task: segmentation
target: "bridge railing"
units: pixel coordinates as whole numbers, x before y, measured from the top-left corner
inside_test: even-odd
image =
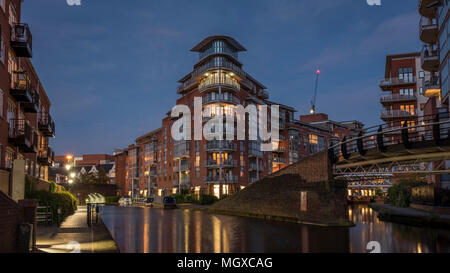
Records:
[[[400,144],[404,145],[405,149],[409,149],[413,143],[429,141],[435,141],[437,146],[441,140],[450,138],[450,118],[448,113],[437,113],[439,114],[427,115],[420,118],[418,124],[413,124],[405,122],[402,126],[394,126],[391,123],[378,125],[373,127],[365,128],[359,136],[352,138],[345,137],[338,142],[331,143],[329,149],[329,156],[332,163],[342,162],[349,158],[351,154],[359,153],[363,157],[368,150],[376,148],[381,152],[386,152],[387,147]]]

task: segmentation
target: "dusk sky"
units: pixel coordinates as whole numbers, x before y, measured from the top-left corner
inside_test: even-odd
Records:
[[[270,100],[291,106],[298,110],[297,116],[308,112],[314,89],[314,72],[318,67],[322,71],[317,102],[317,111],[329,114],[330,119],[340,121],[357,119],[369,126],[381,123],[378,80],[384,76],[386,54],[420,51],[421,47],[419,40],[417,1],[405,0],[381,0],[382,6],[368,6],[365,0],[243,0],[214,1],[194,0],[188,1],[176,0],[82,0],[82,6],[68,6],[65,0],[29,0],[24,2],[22,22],[30,24],[33,35],[33,63],[52,103],[52,114],[56,123],[56,137],[51,144],[57,154],[112,153],[113,149],[127,147],[139,136],[160,127],[162,118],[176,104],[178,80],[191,71],[198,56],[188,50],[207,36],[222,34],[232,36],[249,50],[239,55],[245,70],[269,89]]]

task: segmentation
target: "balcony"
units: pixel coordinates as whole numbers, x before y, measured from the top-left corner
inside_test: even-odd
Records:
[[[435,17],[436,11],[436,3],[439,3],[439,1],[435,0],[419,0],[419,6],[418,4],[419,12],[422,16],[429,17]]]
[[[208,168],[232,168],[236,167],[236,161],[234,160],[223,160],[220,164],[219,160],[215,160],[211,159],[206,161],[205,166]]]
[[[238,181],[238,180],[237,176],[226,176],[221,178],[217,176],[214,176],[210,177],[205,177],[205,183],[237,183]]]
[[[186,172],[190,170],[190,166],[188,161],[186,160],[184,160],[180,163],[182,164],[178,164],[176,161],[174,164],[173,171],[176,172]]]
[[[415,118],[417,117],[417,113],[415,112],[412,113],[407,111],[399,110],[390,110],[386,111],[382,111],[381,114],[381,119],[384,120],[388,120],[396,118]]]
[[[234,96],[228,96],[226,97],[222,95],[223,96],[219,98],[217,93],[217,96],[213,98],[211,97],[204,96],[202,101],[202,105],[204,106],[213,103],[220,103],[218,102],[225,103],[235,105],[236,105],[240,104],[240,100],[236,97]]]
[[[174,149],[173,158],[175,160],[179,159],[186,158],[190,157],[190,141],[177,141],[179,142],[175,142],[173,148]]]
[[[246,78],[241,82],[241,83],[251,90],[254,95],[263,99],[268,99],[269,97],[269,93],[263,89],[260,88],[256,86],[256,85]]]
[[[210,88],[215,88],[220,86],[225,87],[234,91],[240,91],[240,86],[238,82],[227,78],[223,80],[215,79],[217,78],[208,78],[200,83],[199,87],[199,91],[202,92]]]
[[[32,97],[32,102],[28,102],[22,103],[22,106],[25,112],[28,113],[37,113],[39,110],[39,95],[37,92],[33,92]]]
[[[439,97],[441,95],[441,91],[440,80],[439,76],[433,75],[429,78],[431,79],[426,80],[424,77],[423,82],[423,84],[424,96],[429,98],[435,96]]]
[[[11,94],[17,102],[28,103],[34,102],[33,101],[33,100],[31,84],[25,72],[23,71],[13,71],[11,77],[11,87],[10,92]]]
[[[420,39],[424,42],[430,44],[434,44],[437,42],[438,36],[438,26],[436,20],[431,18],[421,17],[420,24],[419,22],[419,27]]]
[[[181,178],[181,182],[179,178],[180,177],[174,177],[173,181],[174,185],[174,186],[185,185],[189,185],[190,183],[190,177],[188,176],[183,175]]]
[[[49,147],[48,147],[44,149],[40,151],[39,150],[37,161],[38,159],[38,163],[45,166],[52,166],[54,161],[54,151]]]
[[[248,169],[250,172],[255,171],[263,171],[263,168],[261,164],[258,164],[255,162],[251,163],[249,163],[249,167]]]
[[[405,85],[412,85],[416,84],[416,79],[415,77],[409,78],[403,78],[401,79],[397,77],[393,77],[391,78],[385,78],[380,80],[379,83],[380,88],[384,91],[388,91],[392,89],[392,87],[400,86]]]
[[[424,70],[432,72],[437,72],[439,69],[440,60],[439,57],[439,52],[437,49],[433,49],[433,47],[426,45],[425,45],[422,50],[421,55],[421,65]]]
[[[10,121],[8,135],[8,142],[17,147],[23,151],[32,149],[33,142],[33,138],[32,134],[31,129],[27,120],[23,119],[12,119]]]
[[[286,164],[286,159],[284,158],[279,157],[276,157],[272,158],[273,163],[278,164]]]
[[[272,149],[272,152],[275,153],[284,153],[286,152],[286,148],[284,147],[280,147],[279,145],[276,149]]]
[[[15,53],[17,57],[22,57],[31,58],[32,56],[32,35],[30,30],[27,24],[16,24],[12,27],[11,40],[11,46]]]
[[[38,126],[39,130],[43,133],[43,136],[48,137],[55,137],[55,124],[50,115],[48,114],[43,114],[39,120],[38,122]]]
[[[380,100],[381,104],[386,105],[393,104],[391,103],[398,102],[409,101],[413,101],[417,100],[417,97],[414,95],[410,95],[394,94],[391,94],[387,95],[382,95],[380,96]]]
[[[236,145],[230,141],[211,141],[207,143],[206,146],[205,150],[209,152],[218,151],[228,151],[232,152],[236,151]]]

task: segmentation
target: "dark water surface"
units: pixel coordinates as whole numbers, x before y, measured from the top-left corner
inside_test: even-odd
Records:
[[[374,211],[365,205],[349,207],[349,217],[356,223],[356,227],[346,228],[327,228],[289,223],[267,221],[256,219],[212,214],[200,211],[178,210],[168,210],[148,208],[124,207],[103,207],[102,218],[123,253],[234,253],[293,252],[299,253],[318,252],[351,252],[364,253],[369,252],[366,245],[373,240],[379,242],[382,253],[391,252],[413,253],[444,252],[450,252],[450,232],[443,230],[419,228],[379,221]]]

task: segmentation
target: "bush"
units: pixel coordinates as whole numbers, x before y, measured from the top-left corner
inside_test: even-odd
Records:
[[[411,200],[412,188],[420,186],[428,185],[425,181],[420,179],[412,179],[410,180],[403,180],[399,182],[399,184],[394,185],[390,188],[389,188],[386,200],[389,204],[400,207],[409,207]]]
[[[57,184],[55,182],[51,181],[50,183],[49,190],[51,193],[56,193],[57,191]]]
[[[119,202],[120,196],[108,196],[106,197],[105,198],[105,203],[108,204],[117,204]]]
[[[194,203],[201,205],[211,205],[219,200],[218,198],[212,195],[200,195],[200,198]]]
[[[76,211],[77,207],[77,199],[69,192],[58,192],[40,191],[36,191],[30,194],[30,198],[38,200],[39,206],[48,206],[52,209],[53,217],[54,222],[59,221],[72,214]],[[58,219],[58,209],[61,209],[60,219]]]

